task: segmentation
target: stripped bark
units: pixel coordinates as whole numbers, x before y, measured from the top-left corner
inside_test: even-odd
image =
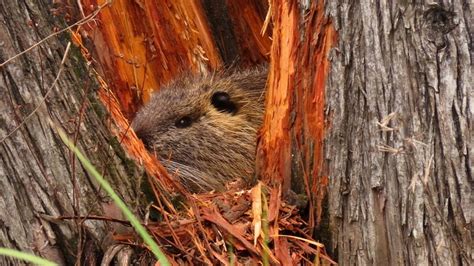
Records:
[[[326,76],[329,68],[328,59],[329,51],[336,40],[336,35],[330,19],[325,15],[323,1],[315,1],[306,6],[295,1],[272,1],[273,31],[273,41],[271,57],[271,67],[269,73],[265,119],[261,132],[258,149],[257,168],[262,179],[277,185],[282,185],[282,190],[291,200],[291,194],[295,192],[300,195],[305,195],[309,203],[309,217],[308,222],[311,229],[320,224],[323,200],[326,195],[328,180],[322,168],[322,149],[324,130],[324,92]]]

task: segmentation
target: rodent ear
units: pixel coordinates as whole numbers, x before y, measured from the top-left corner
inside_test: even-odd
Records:
[[[212,105],[219,111],[222,112],[230,113],[231,114],[235,114],[237,111],[237,107],[234,102],[233,103],[230,96],[227,92],[217,91],[212,95],[211,100]]]

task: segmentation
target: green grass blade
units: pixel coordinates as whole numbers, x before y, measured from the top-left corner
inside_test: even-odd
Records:
[[[0,255],[5,256],[11,257],[32,263],[37,265],[46,266],[57,266],[58,264],[34,255],[13,249],[3,248],[0,247]]]
[[[133,214],[119,196],[115,192],[110,185],[95,168],[90,162],[69,139],[66,135],[60,128],[56,127],[57,132],[64,143],[74,152],[76,156],[81,162],[83,166],[97,181],[102,187],[109,195],[118,207],[119,207],[131,224],[142,238],[144,242],[149,248],[162,266],[166,266],[170,264],[166,257],[157,244],[150,235],[140,222]]]

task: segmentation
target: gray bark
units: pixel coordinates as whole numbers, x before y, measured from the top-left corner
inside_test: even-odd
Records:
[[[104,215],[109,199],[61,141],[55,131],[48,123],[48,118],[62,127],[113,185],[127,202],[132,203],[137,197],[138,180],[141,174],[125,157],[116,138],[112,137],[106,127],[108,121],[106,112],[96,96],[98,86],[90,75],[77,48],[72,48],[66,61],[64,70],[44,103],[41,103],[58,72],[69,36],[65,32],[49,40],[7,64],[1,69],[0,84],[0,139],[4,139],[18,125],[39,105],[38,110],[16,131],[0,143],[0,246],[31,252],[62,264],[73,264],[87,251],[93,254],[97,251],[107,233],[111,230],[109,224],[99,221],[61,221],[44,219],[44,214],[54,217],[62,215]],[[31,46],[53,32],[53,27],[62,28],[66,26],[60,18],[52,17],[51,1],[0,1],[0,62],[4,61]],[[7,265],[12,259],[0,256],[0,265]]]
[[[326,90],[327,111],[331,125],[326,142],[325,155],[331,180],[329,191],[330,213],[333,232],[333,245],[340,265],[468,265],[473,261],[472,220],[474,206],[472,196],[473,174],[472,120],[473,116],[472,45],[472,1],[440,1],[436,4],[426,1],[338,1],[326,1],[326,12],[332,16],[339,34],[339,47],[332,52],[331,61],[332,68]]]

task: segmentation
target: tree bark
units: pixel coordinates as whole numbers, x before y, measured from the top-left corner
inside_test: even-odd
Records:
[[[140,102],[146,100],[152,90],[167,82],[179,72],[218,68],[222,63],[206,20],[200,1],[170,1],[163,5],[160,1],[114,1],[108,5],[99,5],[94,1],[83,0],[71,6],[64,2],[50,3],[46,1],[26,2],[0,2],[0,17],[4,23],[0,25],[2,74],[0,81],[1,94],[0,105],[1,114],[0,133],[0,209],[0,246],[30,252],[64,265],[98,262],[109,243],[109,233],[118,230],[115,225],[96,220],[76,218],[94,215],[115,218],[121,217],[93,179],[89,177],[75,157],[63,144],[50,124],[49,120],[62,127],[129,205],[142,208],[148,204],[142,201],[141,183],[146,177],[130,158],[140,154],[127,135],[121,135],[128,130],[126,119],[132,117]],[[234,54],[247,64],[263,61],[270,45],[268,36],[259,34],[260,27],[251,27],[264,22],[255,9],[250,8],[243,17],[233,17],[236,32],[251,32],[254,38],[240,38]],[[149,157],[142,158],[151,174],[160,175],[161,170]],[[256,43],[260,47],[249,57],[241,56],[248,43]],[[84,17],[92,18],[86,23],[78,23],[68,31],[55,32]],[[5,257],[0,257],[0,264],[21,263]],[[5,62],[31,46],[35,46],[9,62]],[[68,42],[74,40],[75,44],[66,55]],[[237,1],[228,1],[229,9],[233,6],[237,6]],[[256,3],[248,1],[243,6],[253,7]],[[126,142],[126,153],[120,146]],[[77,217],[63,220],[57,217]],[[87,62],[80,54],[86,54]],[[65,55],[65,64],[60,63]],[[40,41],[49,35],[47,41]],[[92,62],[92,68],[85,67]]]
[[[472,82],[472,4],[467,1],[443,1],[438,3],[395,1],[326,1],[326,12],[333,17],[340,39],[338,47],[331,54],[331,70],[326,88],[328,131],[325,147],[325,156],[330,176],[329,200],[334,249],[341,265],[469,265],[472,261],[472,215],[473,211],[472,190],[473,181],[472,170],[472,121],[473,115]]]
[[[106,195],[84,169],[62,142],[48,121],[52,121],[63,128],[129,205],[136,206],[138,202],[140,180],[143,174],[125,155],[117,139],[112,136],[106,126],[109,122],[107,113],[96,95],[98,84],[91,76],[78,49],[73,46],[66,57],[64,69],[60,74],[62,61],[70,35],[66,32],[50,38],[24,54],[2,66],[0,83],[0,246],[34,253],[63,265],[79,264],[83,253],[95,254],[105,242],[101,242],[112,229],[106,222],[90,220],[54,220],[60,216],[101,215],[113,210]],[[53,33],[55,28],[61,29],[66,27],[63,19],[52,16],[53,8],[50,1],[0,1],[0,36],[1,42],[0,61],[3,62],[37,43],[43,38]],[[22,263],[2,256],[0,260],[1,266],[14,262],[16,266]]]
[[[329,179],[329,211],[333,248],[340,264],[375,265],[467,265],[472,259],[472,89],[472,33],[472,5],[467,1],[446,1],[442,4],[371,1],[336,1],[272,1],[273,35],[272,62],[265,124],[262,131],[259,157],[262,178],[282,183],[284,189],[308,194],[311,205],[309,219],[310,225],[317,225],[323,208],[322,203]],[[109,129],[127,130],[115,114],[123,112],[129,119],[148,94],[184,69],[197,70],[232,63],[237,55],[246,65],[262,62],[266,56],[269,38],[258,34],[262,19],[262,2],[228,0],[217,6],[207,5],[213,1],[116,1],[110,8],[99,14],[100,21],[81,28],[85,43],[89,42],[98,70],[116,95],[118,105],[108,105],[109,92],[86,65],[77,48],[71,47],[63,67],[61,63],[69,40],[66,32],[50,39],[1,67],[0,86],[0,245],[34,253],[62,264],[80,263],[85,254],[98,254],[87,259],[91,263],[100,258],[101,250],[107,246],[106,236],[114,227],[106,222],[90,220],[56,220],[57,216],[108,215],[113,211],[106,196],[64,146],[49,123],[49,119],[62,126],[129,204],[140,205],[142,173],[122,150],[119,140],[110,134]],[[51,15],[59,11],[62,18],[75,17],[67,11],[77,8],[64,5],[53,6],[41,0],[34,2],[0,2],[0,62],[5,61],[66,25],[62,19]],[[95,0],[82,0],[82,11],[85,17],[98,9]],[[10,259],[0,257],[0,265],[10,263]],[[107,106],[114,119],[110,120],[103,103]],[[233,27],[218,27],[229,22]],[[337,39],[337,47],[328,53]],[[121,15],[129,18],[122,24]]]

